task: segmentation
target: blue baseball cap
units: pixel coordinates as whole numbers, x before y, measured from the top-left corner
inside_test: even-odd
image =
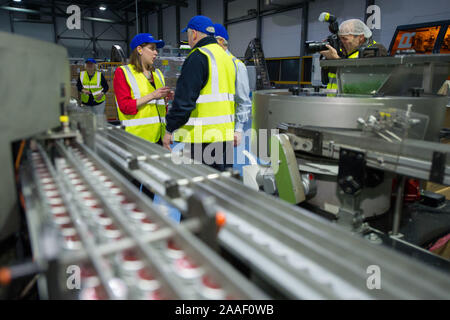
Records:
[[[161,48],[165,45],[164,41],[154,39],[152,35],[148,33],[140,33],[135,36],[132,40],[130,44],[131,49],[133,50],[137,47],[145,43],[155,43],[157,48]]]
[[[92,59],[94,58],[89,58],[87,59],[86,59],[85,63],[92,63],[96,64],[97,63],[96,60]]]
[[[204,33],[209,35],[213,35],[215,31],[214,26],[214,25],[211,19],[205,16],[199,15],[190,19],[189,23],[188,23],[187,27],[182,30],[182,33],[186,32],[189,29],[196,30]]]
[[[229,36],[227,31],[225,27],[223,25],[219,24],[214,24],[215,31],[215,35],[217,38],[217,36],[221,37],[226,40],[228,41],[229,40]]]

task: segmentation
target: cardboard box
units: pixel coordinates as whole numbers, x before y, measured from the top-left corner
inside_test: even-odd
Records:
[[[446,111],[444,123],[444,127],[446,128],[450,128],[450,107],[446,107]]]
[[[105,114],[108,121],[114,120],[118,120],[117,108],[115,106],[107,105],[105,107]]]
[[[431,182],[427,181],[425,185],[425,190],[440,194],[445,196],[446,198],[446,200],[450,200],[450,186],[446,186]]]
[[[78,89],[76,85],[71,85],[71,93],[70,97],[78,100],[78,98],[79,94]]]
[[[80,72],[84,70],[84,66],[78,64],[76,65],[70,65],[70,79],[72,84],[76,84],[78,80],[80,73]]]
[[[442,185],[428,181],[426,182],[425,183],[424,188],[425,190],[444,195],[448,201],[449,199],[450,201],[450,186],[448,186]],[[449,144],[450,144],[450,139],[446,138],[440,139],[440,143]],[[449,113],[447,111],[447,117]],[[447,122],[447,118],[446,116],[446,120]]]

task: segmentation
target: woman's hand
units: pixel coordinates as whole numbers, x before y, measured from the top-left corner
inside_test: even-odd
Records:
[[[153,95],[153,99],[160,99],[167,96],[168,95],[170,91],[169,87],[165,86],[165,87],[160,88],[151,93]]]
[[[149,94],[137,99],[136,101],[136,105],[138,108],[149,103],[149,102],[153,100],[157,100],[165,97],[168,95],[170,90],[169,87],[163,87],[156,90]]]

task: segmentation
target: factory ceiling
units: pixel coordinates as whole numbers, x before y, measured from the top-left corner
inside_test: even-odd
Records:
[[[21,12],[18,10],[14,10],[14,8],[29,10],[36,10],[41,11],[42,8],[61,7],[73,5],[77,5],[84,10],[99,10],[100,6],[105,6],[109,10],[116,13],[132,12],[136,12],[136,4],[137,2],[139,12],[143,14],[148,12],[155,11],[161,7],[174,6],[187,7],[188,5],[187,1],[179,0],[139,0],[135,1],[125,0],[67,0],[55,0],[51,1],[41,0],[25,0],[18,2],[9,0],[7,1],[0,1],[0,9]],[[22,11],[23,13],[27,13],[26,11]]]

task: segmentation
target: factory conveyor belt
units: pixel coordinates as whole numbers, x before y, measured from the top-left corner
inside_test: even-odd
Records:
[[[249,189],[232,176],[230,172],[220,173],[204,165],[188,163],[174,164],[171,153],[158,145],[148,143],[116,127],[109,126],[97,131],[95,137],[95,147],[100,157],[117,166],[177,207],[183,214],[192,215],[189,195],[200,195],[207,200],[208,211],[225,213],[227,222],[218,235],[219,244],[228,250],[260,277],[288,298],[297,299],[405,299],[450,298],[450,280],[449,276],[390,249],[375,245],[360,237],[350,233],[302,208],[291,205],[269,195]],[[382,278],[382,288],[378,290],[369,290],[367,282],[373,268],[380,270]]]
[[[39,280],[40,296],[44,298],[81,299],[264,299],[268,297],[241,275],[205,244],[190,233],[200,228],[199,218],[186,219],[181,225],[176,225],[165,216],[164,209],[153,204],[148,198],[138,194],[133,186],[90,150],[73,141],[68,145],[59,140],[47,150],[39,143],[28,154],[31,164],[20,173],[33,253],[33,259],[43,273]],[[80,268],[81,290],[72,290],[76,285],[68,277],[75,268]]]

